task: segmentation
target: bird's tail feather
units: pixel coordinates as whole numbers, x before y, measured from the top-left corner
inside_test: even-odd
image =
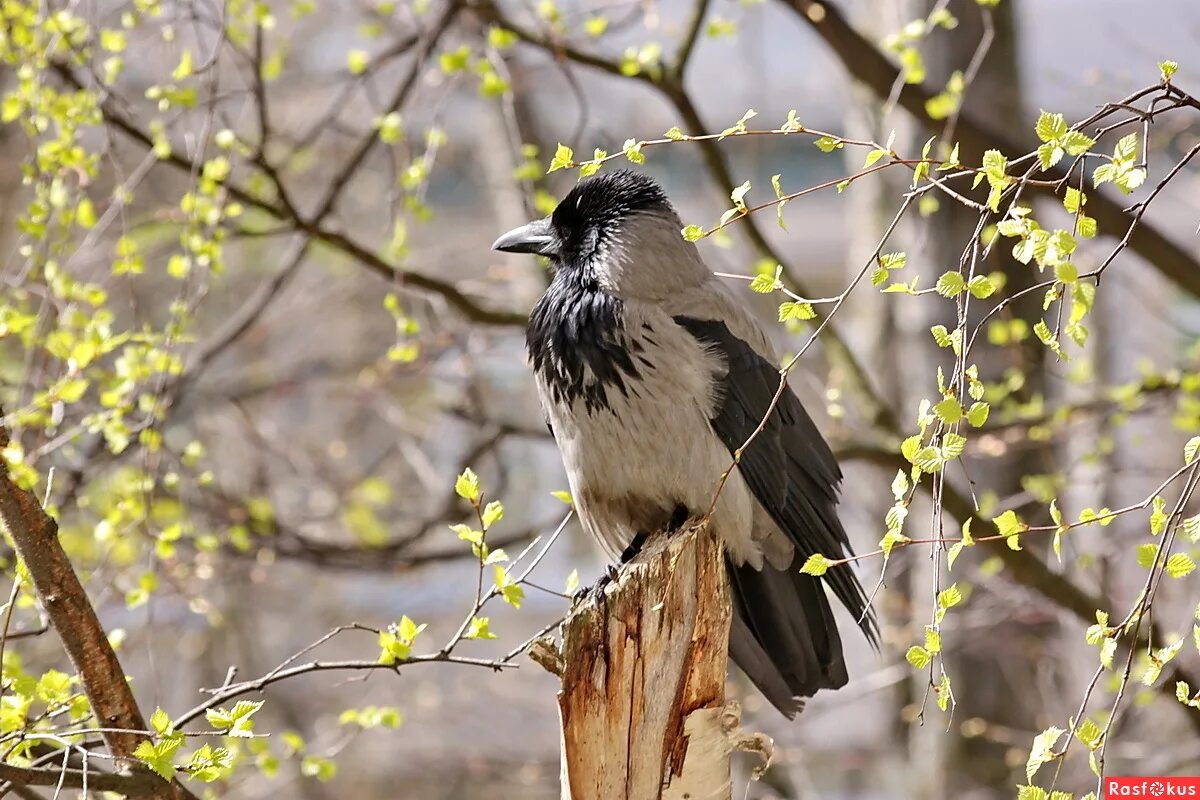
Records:
[[[776,708],[791,719],[804,705],[798,698],[812,696],[818,689],[841,688],[848,680],[840,639],[831,609],[819,579],[793,569],[777,570],[765,564],[760,571],[748,565],[736,566],[726,559],[733,595],[734,617],[731,630],[730,652],[734,661]]]

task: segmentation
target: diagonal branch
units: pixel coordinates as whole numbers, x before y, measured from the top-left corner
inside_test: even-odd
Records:
[[[869,88],[877,97],[886,98],[900,79],[900,70],[867,39],[850,25],[837,7],[822,0],[780,0],[784,5],[792,10],[822,38],[850,74]],[[1177,285],[1194,296],[1200,296],[1200,264],[1186,250],[1149,223],[1141,220],[1129,241],[1130,248]],[[965,159],[969,154],[976,156],[993,147],[1009,154],[1029,152],[1034,150],[991,128],[964,112],[958,116],[957,135]],[[1131,216],[1118,202],[1100,191],[1088,196],[1088,213],[1096,219],[1101,232],[1117,236],[1130,226]],[[921,85],[904,84],[896,101],[921,124],[935,132],[940,132],[943,122],[930,118],[924,105],[935,93]],[[1066,172],[1059,167],[1046,172],[1052,180],[1066,179]],[[1053,193],[1054,186],[1030,186],[1034,192]]]
[[[91,603],[59,540],[57,522],[45,511],[33,492],[17,486],[5,465],[0,464],[0,520],[10,535],[52,626],[58,634],[80,679],[107,746],[114,756],[129,758],[145,736],[146,724],[122,668]],[[172,786],[159,779],[158,797],[193,797],[178,784]],[[0,426],[0,450],[10,442],[8,430]]]
[[[985,549],[1004,563],[1007,572],[1015,582],[1037,593],[1057,606],[1069,612],[1088,625],[1094,624],[1096,611],[1112,608],[1111,598],[1091,593],[1062,574],[1054,572],[1046,562],[1029,550],[1013,550],[1002,540],[997,538],[979,542],[977,546]],[[898,469],[905,470],[911,465],[897,453],[869,446],[852,446],[836,451],[840,461],[861,460],[889,470]],[[941,490],[941,500],[949,513],[961,522],[972,520],[979,526],[992,525],[990,521],[979,516],[971,499],[946,483]],[[1176,681],[1185,681],[1191,686],[1198,686],[1197,679],[1175,661],[1164,670],[1156,689],[1174,703]],[[1151,647],[1154,642],[1164,642],[1165,638],[1157,624],[1150,624],[1141,631],[1132,645],[1134,649]],[[1193,730],[1200,734],[1200,715],[1181,705]]]
[[[7,764],[0,764],[0,780],[24,787],[37,786],[81,789],[85,787],[95,792],[112,792],[129,797],[160,797],[165,782],[153,773],[140,771],[129,774],[116,774],[89,769],[86,773],[82,769],[53,766],[45,767],[19,767]]]

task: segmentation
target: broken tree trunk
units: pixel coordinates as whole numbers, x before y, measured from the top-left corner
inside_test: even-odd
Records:
[[[563,800],[728,800],[731,794],[730,754],[737,726],[736,706],[726,709],[725,687],[731,606],[728,582],[720,542],[703,527],[692,527],[675,534],[654,536],[641,553],[606,590],[601,601],[593,597],[573,609],[564,624],[560,696]]]

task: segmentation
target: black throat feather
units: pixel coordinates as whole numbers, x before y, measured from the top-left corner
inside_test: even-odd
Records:
[[[629,392],[625,379],[635,379],[639,376],[633,357],[642,347],[623,333],[623,301],[602,289],[595,280],[578,271],[560,269],[548,289],[532,310],[527,331],[527,349],[535,372],[548,387],[555,403],[570,405],[581,399],[589,413],[609,409],[609,390],[613,389],[627,396]]]
[[[642,349],[636,338],[627,335],[624,329],[624,305],[621,299],[601,287],[596,271],[607,247],[616,245],[613,234],[634,215],[649,213],[674,215],[662,188],[645,174],[621,170],[580,181],[551,214],[551,225],[558,242],[555,277],[532,311],[527,331],[527,347],[534,370],[547,385],[556,403],[571,404],[582,399],[589,413],[609,408],[610,389],[627,396],[631,390],[626,381],[639,377],[635,359]]]

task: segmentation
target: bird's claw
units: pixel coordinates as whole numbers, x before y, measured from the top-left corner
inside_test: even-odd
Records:
[[[587,601],[590,597],[595,596],[600,603],[604,602],[606,595],[605,589],[619,576],[619,569],[617,565],[609,564],[602,575],[591,585],[578,589],[572,597],[572,604],[573,608]]]

